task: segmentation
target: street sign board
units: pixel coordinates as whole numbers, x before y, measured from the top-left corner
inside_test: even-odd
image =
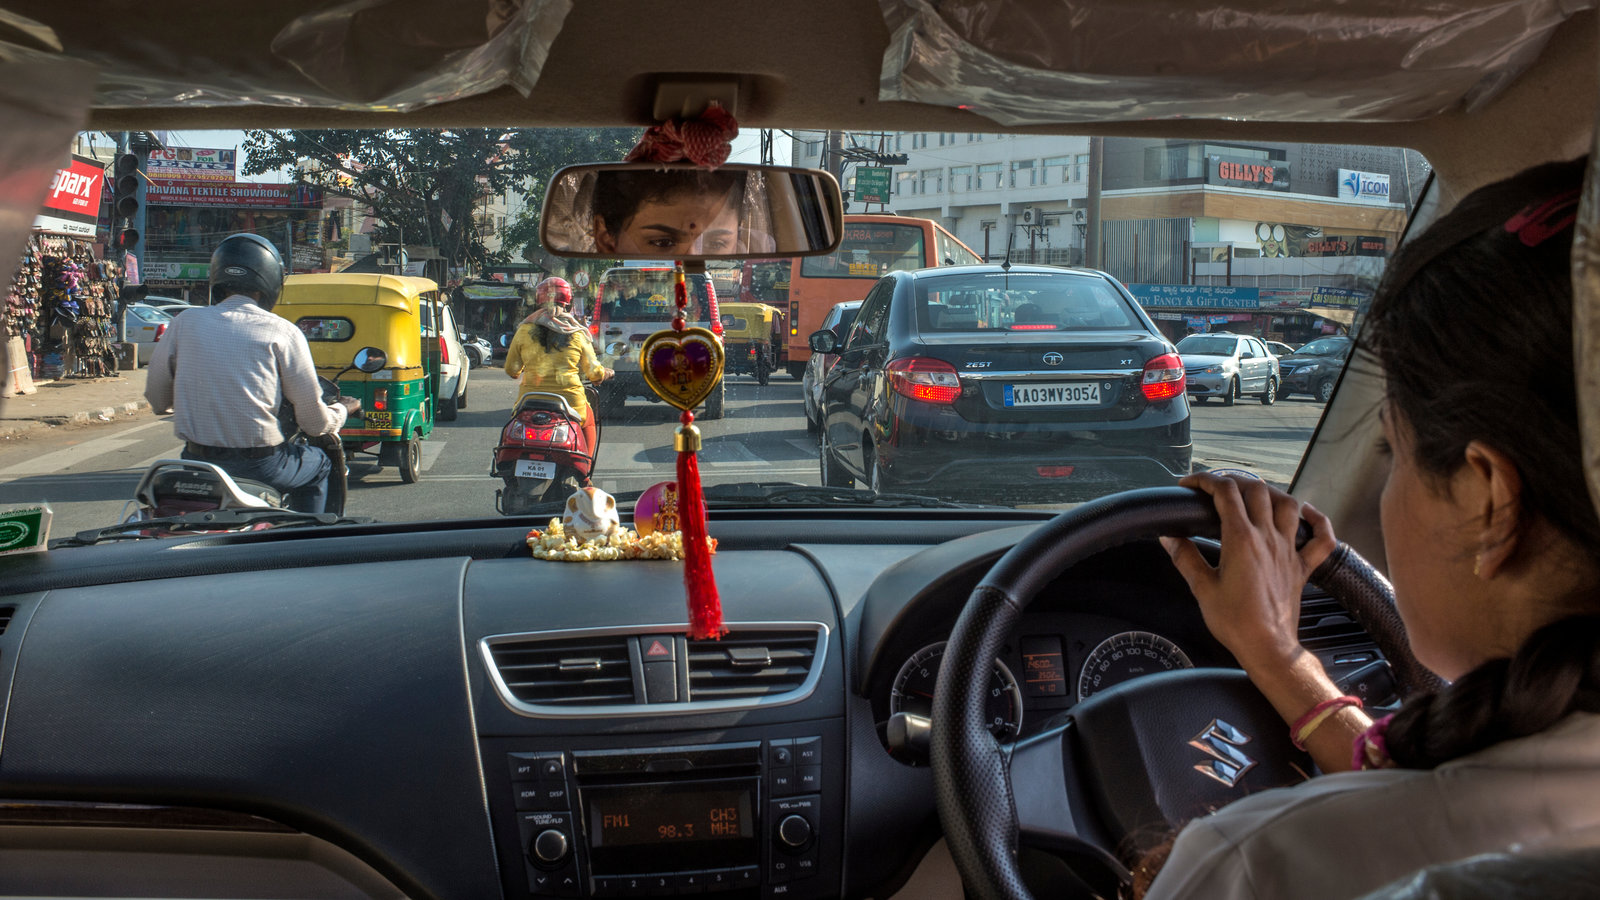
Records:
[[[855,173],[855,187],[853,199],[859,202],[885,204],[890,202],[891,169],[886,167],[858,167]]]

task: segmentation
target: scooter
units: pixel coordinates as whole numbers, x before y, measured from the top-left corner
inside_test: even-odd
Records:
[[[520,396],[493,455],[490,474],[503,480],[505,486],[496,491],[496,510],[506,516],[526,514],[540,504],[565,501],[592,474],[601,433],[597,424],[596,448],[588,447],[583,428],[583,417],[559,394],[527,391]],[[585,385],[591,407],[599,396],[593,386]]]
[[[126,505],[118,527],[149,524],[138,532],[142,537],[211,532],[259,530],[289,521],[300,515],[287,510],[287,495],[265,483],[234,477],[215,464],[197,460],[169,459],[155,461],[146,470],[136,488],[131,512]],[[303,440],[327,453],[331,464],[328,495],[323,515],[335,520],[342,517],[348,494],[347,467],[342,445],[337,434],[308,436],[295,427],[292,407],[286,401],[279,417],[292,440]],[[323,402],[331,405],[341,397],[336,380],[353,369],[370,372],[382,369],[387,360],[378,348],[365,348],[357,353],[353,362],[332,379],[318,377]],[[284,516],[274,516],[270,511],[284,511]]]

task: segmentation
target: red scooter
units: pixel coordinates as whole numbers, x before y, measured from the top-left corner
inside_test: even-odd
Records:
[[[522,515],[545,503],[565,501],[592,473],[598,447],[588,447],[583,428],[583,417],[558,394],[544,392],[526,392],[520,396],[495,450],[490,474],[503,480],[504,487],[496,491],[496,509],[505,516]],[[591,408],[599,400],[593,386],[586,386]],[[600,431],[597,423],[597,446]]]

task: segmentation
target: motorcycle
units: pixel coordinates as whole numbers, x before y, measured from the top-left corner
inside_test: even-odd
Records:
[[[292,406],[286,400],[278,418],[292,441],[304,441],[326,453],[331,464],[325,513],[302,513],[287,509],[287,494],[262,482],[232,476],[216,464],[198,460],[170,459],[154,461],[142,475],[129,510],[126,504],[119,524],[101,532],[133,532],[140,536],[157,537],[184,534],[260,530],[295,521],[312,520],[329,523],[341,520],[348,495],[347,467],[342,444],[337,434],[306,436],[295,424]],[[386,364],[385,354],[377,348],[365,348],[357,353],[352,363],[331,379],[318,376],[322,402],[330,405],[342,398],[336,380],[351,370],[378,371]]]
[[[595,448],[588,447],[583,427],[584,418],[560,395],[543,392],[526,392],[521,395],[494,451],[489,474],[503,480],[505,486],[496,491],[496,510],[506,516],[526,514],[540,504],[565,501],[592,473],[600,439],[598,423]],[[593,385],[586,385],[591,407],[599,398]]]

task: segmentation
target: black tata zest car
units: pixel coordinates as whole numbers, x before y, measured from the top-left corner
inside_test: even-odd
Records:
[[[823,484],[842,488],[859,480],[875,490],[982,499],[1018,494],[1100,495],[1115,486],[1167,485],[1190,470],[1192,449],[1183,365],[1173,348],[1123,288],[1110,276],[1096,271],[1038,266],[982,266],[932,268],[890,273],[874,285],[843,342],[826,330],[810,336],[813,352],[839,352],[840,358],[823,379],[820,461]]]

